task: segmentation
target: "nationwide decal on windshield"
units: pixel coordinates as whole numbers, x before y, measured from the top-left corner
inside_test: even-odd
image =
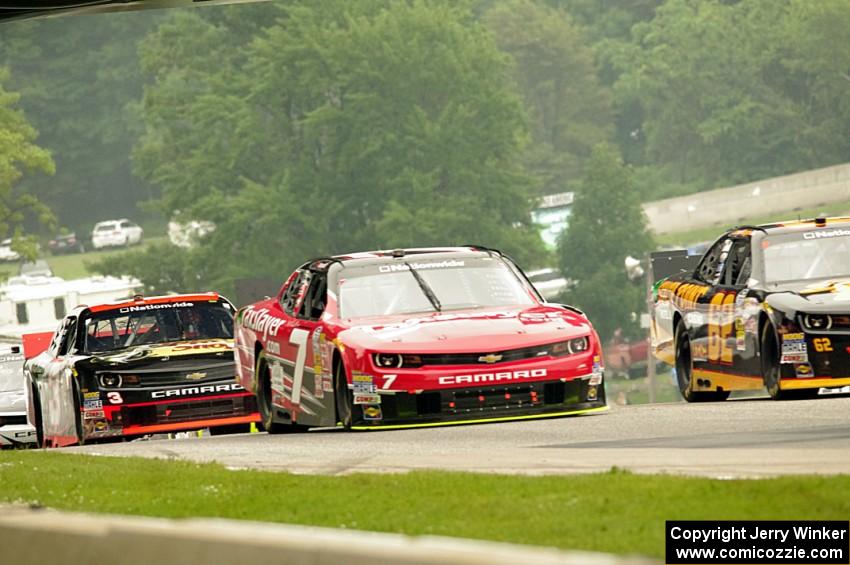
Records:
[[[175,303],[149,304],[135,305],[127,307],[123,307],[118,310],[121,313],[140,312],[154,310],[168,309],[192,307],[196,304],[192,302],[177,302]]]
[[[823,230],[803,233],[803,238],[807,240],[811,240],[825,238],[829,238],[846,236],[850,236],[850,230],[838,228],[833,230]]]
[[[410,266],[417,271],[420,270],[449,268],[461,267],[465,266],[465,261],[451,259],[438,262],[416,263],[400,263],[396,264],[380,265],[378,269],[380,273],[387,273],[408,271]]]

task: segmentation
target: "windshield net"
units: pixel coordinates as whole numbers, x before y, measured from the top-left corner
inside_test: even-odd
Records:
[[[534,303],[524,285],[510,268],[500,259],[487,257],[444,260],[417,260],[411,258],[392,263],[347,268],[340,274],[340,316],[346,318],[427,312],[436,310],[415,276],[410,272],[408,265],[413,267],[427,288],[431,290],[442,310],[450,310],[499,306],[530,305]]]
[[[224,302],[184,302],[142,305],[91,314],[85,321],[85,351],[92,353],[116,350],[133,346],[217,338],[228,339],[233,337],[233,313],[229,304]]]
[[[850,276],[850,230],[832,228],[815,231],[766,237],[762,242],[764,253],[765,276],[766,282],[779,282],[826,278],[833,278]]]

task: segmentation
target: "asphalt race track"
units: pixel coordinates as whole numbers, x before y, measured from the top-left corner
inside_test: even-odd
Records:
[[[563,474],[605,471],[615,466],[636,472],[684,474],[726,478],[805,473],[829,474],[850,472],[850,395],[829,395],[815,400],[775,402],[766,398],[739,399],[710,404],[668,404],[616,407],[602,414],[565,418],[394,431],[346,433],[337,429],[315,430],[303,434],[273,436],[262,433],[175,439],[156,439],[68,448],[64,452],[180,459],[203,462],[215,461],[234,468],[251,468],[334,475],[361,472],[399,472],[420,469],[533,474]]]

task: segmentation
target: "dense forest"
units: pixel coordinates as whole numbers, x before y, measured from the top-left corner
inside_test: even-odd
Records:
[[[4,156],[19,173],[0,187],[9,202],[25,194],[33,212],[5,225],[10,236],[16,224],[64,226],[86,232],[96,220],[125,216],[211,220],[219,227],[189,252],[162,245],[101,268],[120,269],[132,263],[153,290],[213,285],[228,290],[237,276],[279,275],[307,256],[376,247],[481,242],[508,250],[527,266],[551,261],[528,215],[536,196],[590,186],[605,175],[591,166],[609,163],[609,178],[628,178],[628,201],[637,203],[848,161],[850,150],[850,6],[846,0],[387,0],[282,0],[278,2],[29,21],[3,25],[0,42],[0,145],[6,116],[31,124],[26,142],[50,152],[27,165]]]

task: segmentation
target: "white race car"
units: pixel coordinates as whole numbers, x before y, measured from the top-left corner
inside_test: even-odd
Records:
[[[19,345],[0,344],[0,448],[23,446],[27,444],[36,444],[36,429],[27,422],[27,402],[23,370],[24,356]]]

